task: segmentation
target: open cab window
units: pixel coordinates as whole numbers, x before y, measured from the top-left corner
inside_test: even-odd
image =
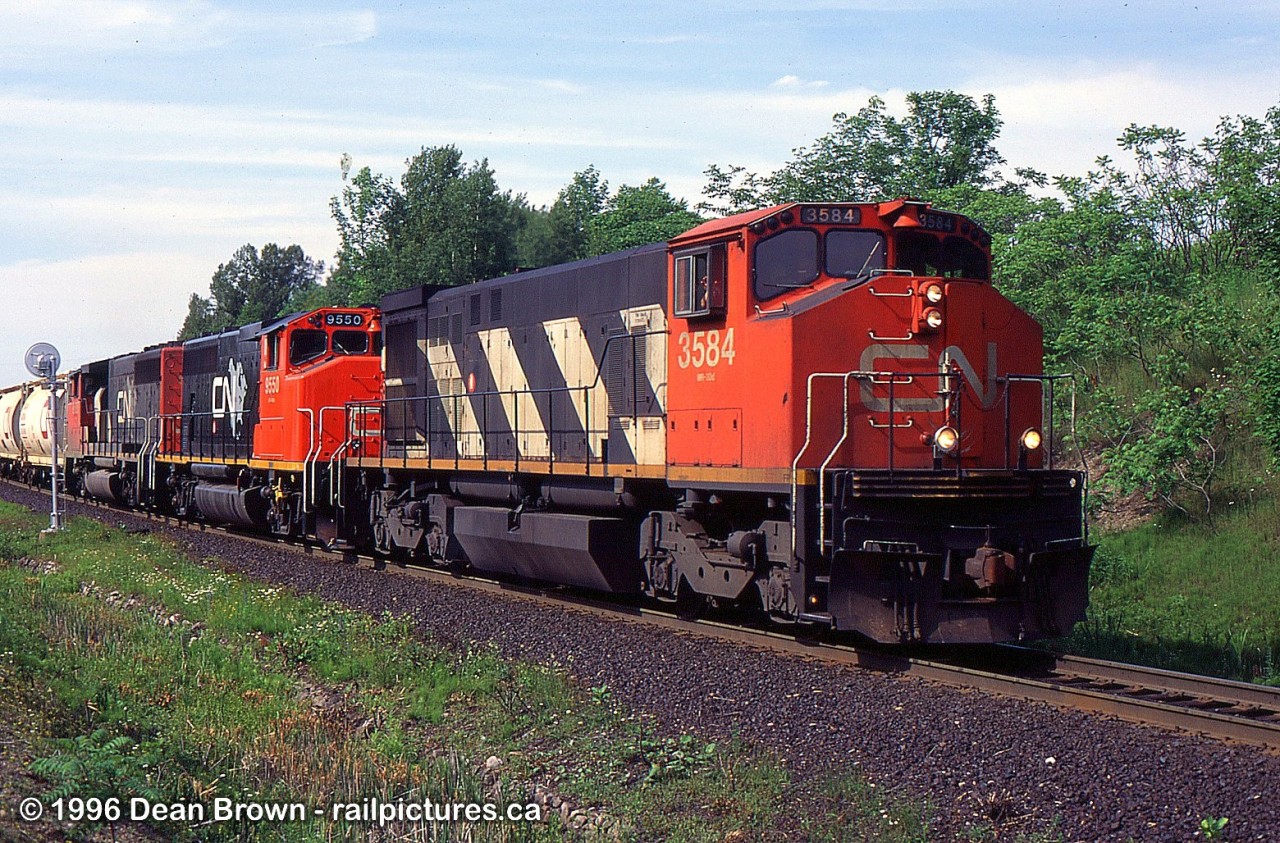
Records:
[[[692,318],[723,315],[726,307],[726,248],[723,243],[675,254],[673,300],[675,317]]]
[[[277,330],[273,332],[264,339],[265,353],[264,369],[268,370],[276,370],[279,366],[279,358],[280,342],[282,331]]]

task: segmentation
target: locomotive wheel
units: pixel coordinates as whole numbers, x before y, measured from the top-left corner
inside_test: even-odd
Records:
[[[710,603],[709,597],[694,590],[687,580],[682,577],[677,592],[675,607],[677,617],[683,620],[697,620],[705,613]]]

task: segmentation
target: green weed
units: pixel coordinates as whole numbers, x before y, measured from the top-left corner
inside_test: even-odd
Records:
[[[385,801],[425,796],[438,801],[525,803],[535,784],[580,809],[604,815],[620,838],[718,841],[735,832],[764,834],[790,812],[790,778],[778,763],[741,744],[708,743],[691,735],[666,737],[618,708],[609,688],[582,689],[567,679],[567,669],[504,662],[489,648],[448,649],[419,636],[408,618],[370,616],[190,562],[155,537],[133,537],[75,518],[67,532],[36,545],[37,518],[0,504],[0,554],[9,559],[57,555],[58,571],[39,573],[0,562],[0,651],[9,653],[10,674],[49,690],[65,739],[50,745],[38,767],[56,789],[79,788],[89,779],[111,782],[119,792],[155,793],[167,800],[239,799],[297,801],[316,806],[376,797]],[[367,825],[316,818],[300,825],[226,824],[194,829],[172,824],[160,828],[173,839],[230,840],[366,839]],[[563,838],[560,819],[538,824],[494,823],[432,829],[432,839],[502,840]],[[889,804],[868,788],[861,797],[870,816]],[[838,816],[808,824],[836,839]],[[498,773],[481,768],[491,755],[499,759]],[[389,828],[387,835],[407,834],[408,828]]]

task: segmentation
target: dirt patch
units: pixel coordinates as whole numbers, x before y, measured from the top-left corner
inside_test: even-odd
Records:
[[[1113,493],[1104,493],[1102,481],[1107,471],[1100,450],[1085,451],[1085,457],[1093,515],[1093,524],[1096,529],[1107,533],[1127,531],[1143,525],[1154,519],[1160,513],[1160,507],[1137,491],[1125,496],[1119,496]]]

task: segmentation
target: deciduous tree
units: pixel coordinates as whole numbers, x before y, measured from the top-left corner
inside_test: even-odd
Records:
[[[686,203],[671,196],[663,183],[656,178],[651,178],[639,187],[624,185],[606,202],[603,211],[589,220],[589,248],[590,254],[602,254],[669,239],[699,224],[703,219],[689,210]]]
[[[194,294],[189,301],[189,311],[179,335],[180,339],[195,337],[227,327],[274,319],[287,311],[290,304],[313,289],[323,270],[323,264],[307,257],[300,246],[281,247],[269,242],[259,252],[251,243],[240,247],[228,262],[220,265],[213,275],[210,285],[210,296],[206,299]]]
[[[733,164],[724,169],[713,164],[705,171],[708,181],[703,193],[711,200],[700,205],[700,210],[725,214],[786,201],[872,201],[904,196],[928,196],[934,192],[963,185],[983,187],[994,184],[1000,177],[995,168],[1004,162],[995,145],[1002,123],[992,95],[985,95],[980,104],[968,96],[951,91],[926,91],[907,94],[907,115],[900,120],[887,112],[885,100],[874,96],[856,114],[837,113],[832,130],[807,147],[795,149],[792,160],[770,175],[758,175]]]
[[[528,209],[523,197],[500,191],[486,159],[467,166],[456,146],[425,148],[408,160],[398,186],[364,167],[344,187],[342,194],[331,201],[331,209],[339,228],[340,248],[333,283],[338,297],[350,303],[375,302],[383,294],[421,284],[457,285],[499,275],[516,268],[516,239]]]

